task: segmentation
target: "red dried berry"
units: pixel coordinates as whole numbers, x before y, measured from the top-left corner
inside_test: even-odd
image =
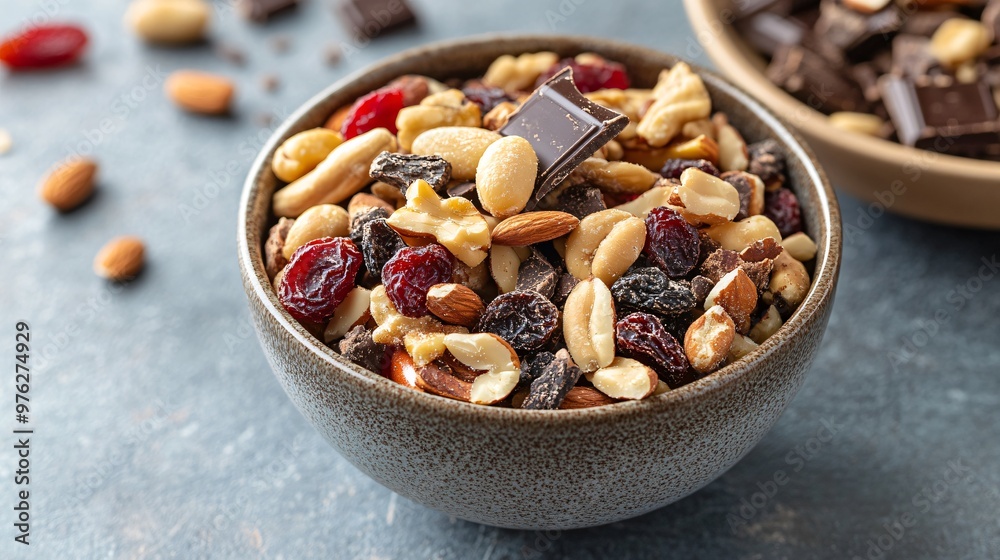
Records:
[[[558,62],[539,77],[535,87],[539,86],[566,67],[571,67],[573,71],[573,81],[581,93],[587,93],[603,89],[626,89],[630,87],[630,81],[625,67],[619,63],[601,59],[597,62],[589,63],[581,63],[573,58],[566,58]]]
[[[397,87],[386,87],[374,91],[356,100],[345,119],[340,132],[346,140],[377,128],[387,128],[392,134],[397,134],[396,121],[398,113],[404,106],[404,93],[402,89]]]
[[[664,178],[679,179],[682,173],[687,169],[693,167],[713,176],[719,177],[720,173],[716,166],[707,160],[701,159],[697,160],[681,159],[668,159],[662,168],[660,173]]]
[[[292,316],[301,321],[321,323],[330,318],[337,307],[354,287],[355,279],[362,262],[362,254],[350,239],[326,237],[311,241],[298,248],[293,254],[279,287],[279,300]]]
[[[616,341],[619,354],[636,360],[652,368],[664,382],[672,388],[676,388],[695,380],[690,374],[691,369],[683,349],[676,339],[664,327],[656,316],[645,313],[633,313],[616,323]]]
[[[765,202],[764,215],[773,221],[778,228],[783,238],[802,230],[800,206],[796,195],[789,188],[780,188],[774,191],[765,193]]]
[[[73,25],[44,25],[30,28],[0,43],[0,61],[15,69],[32,69],[47,68],[71,63],[79,57],[88,41],[87,35],[80,27]]]
[[[399,250],[382,268],[382,279],[389,299],[400,313],[409,317],[420,317],[429,314],[426,304],[427,293],[434,284],[449,282],[453,274],[454,264],[452,256],[442,245],[432,244],[420,247],[409,247]]]
[[[697,230],[674,210],[666,207],[658,207],[650,211],[645,221],[647,232],[644,250],[650,262],[665,272],[672,278],[683,277],[694,268],[698,261],[700,250],[700,240]]]
[[[472,84],[464,86],[462,90],[466,97],[468,99],[479,106],[483,115],[484,115],[501,103],[507,101],[511,101],[511,98],[507,95],[503,89],[479,84]]]

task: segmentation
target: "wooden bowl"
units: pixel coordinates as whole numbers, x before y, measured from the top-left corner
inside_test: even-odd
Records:
[[[718,68],[734,83],[750,92],[773,111],[794,126],[804,136],[837,187],[872,204],[862,210],[866,216],[847,216],[847,225],[862,228],[886,211],[941,224],[994,229],[1000,228],[1000,163],[954,156],[910,147],[878,138],[844,131],[829,125],[826,116],[800,101],[769,81],[764,74],[765,60],[741,38],[732,23],[731,0],[685,0],[686,10],[697,39]]]
[[[262,243],[269,225],[271,196],[278,184],[268,165],[278,144],[294,133],[321,125],[335,109],[403,74],[418,73],[440,78],[479,75],[500,54],[552,50],[568,56],[589,50],[625,63],[638,86],[652,86],[660,70],[677,62],[675,57],[635,46],[591,38],[499,35],[440,43],[407,51],[338,82],[297,110],[274,134],[255,161],[243,190],[239,219],[239,260],[255,327],[274,372],[294,404],[339,453],[376,481],[412,500],[463,519],[497,526],[526,529],[567,529],[608,523],[643,514],[682,498],[712,481],[746,454],[770,428],[798,390],[819,346],[831,309],[841,253],[840,217],[834,194],[807,148],[773,115],[746,94],[712,74],[699,69],[715,103],[751,141],[774,137],[786,150],[790,180],[801,202],[806,229],[819,246],[813,282],[805,301],[778,332],[747,357],[690,385],[644,400],[582,410],[540,411],[479,406],[418,392],[348,363],[310,334],[282,308],[270,286],[262,263]]]

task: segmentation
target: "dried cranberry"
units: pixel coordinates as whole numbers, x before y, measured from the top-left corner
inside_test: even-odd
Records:
[[[362,255],[353,242],[346,238],[333,238],[327,237],[311,241],[298,248],[293,254],[279,287],[279,300],[292,316],[299,320],[320,323],[328,319],[354,286],[356,276],[362,262]]]
[[[774,191],[765,193],[765,202],[764,215],[773,221],[778,228],[783,238],[802,230],[800,206],[796,195],[789,188],[780,188]]]
[[[479,84],[467,84],[462,90],[466,97],[471,101],[479,106],[484,115],[503,102],[512,100],[503,89]]]
[[[408,247],[400,250],[384,265],[382,272],[382,279],[389,299],[400,313],[409,317],[420,317],[429,314],[426,304],[427,293],[433,285],[450,281],[454,267],[452,255],[441,245],[432,244],[420,247]]]
[[[3,41],[0,45],[0,60],[12,68],[21,69],[29,69],[46,68],[71,63],[79,57],[88,41],[86,33],[79,27],[72,25],[44,25],[27,29],[22,32]]]
[[[682,173],[687,169],[693,167],[713,176],[719,177],[720,173],[716,166],[707,160],[701,159],[696,160],[684,159],[675,159],[667,159],[660,173],[664,178],[679,179]]]
[[[398,113],[404,106],[404,93],[402,89],[397,87],[385,87],[370,93],[356,100],[346,117],[340,131],[346,140],[377,128],[386,128],[393,134],[397,133],[396,120]]]
[[[647,229],[647,233],[644,250],[651,263],[663,270],[672,278],[682,277],[692,270],[698,261],[700,250],[700,240],[697,230],[674,210],[666,207],[658,207],[650,211],[645,221]]]
[[[688,375],[689,365],[683,349],[676,339],[664,327],[656,316],[645,313],[634,313],[627,316],[616,324],[616,341],[619,354],[643,363],[653,369],[663,381],[673,389],[695,380]]]
[[[496,298],[486,307],[475,329],[476,332],[487,332],[495,334],[507,341],[518,352],[531,352],[541,349],[552,337],[559,325],[559,309],[547,299],[536,292],[520,291],[512,291]]]
[[[595,58],[595,62],[581,63],[573,58],[567,58],[558,62],[541,75],[536,83],[536,88],[565,68],[571,66],[573,73],[573,81],[581,93],[587,93],[603,89],[626,89],[630,87],[630,81],[625,68],[622,64],[603,59]]]

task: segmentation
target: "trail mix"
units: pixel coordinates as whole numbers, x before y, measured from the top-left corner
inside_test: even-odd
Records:
[[[589,53],[561,60],[552,52],[498,57],[481,79],[443,83],[424,76],[406,75],[334,112],[325,126],[295,134],[276,149],[271,168],[286,185],[274,192],[272,206],[276,219],[264,246],[266,268],[281,303],[294,318],[350,361],[413,389],[473,403],[534,409],[583,408],[648,397],[690,383],[746,355],[774,333],[803,300],[811,282],[805,264],[815,257],[816,246],[803,231],[798,199],[786,184],[784,156],[777,142],[768,139],[748,146],[723,113],[714,112],[703,81],[683,62],[663,71],[653,89],[632,88],[624,66]]]

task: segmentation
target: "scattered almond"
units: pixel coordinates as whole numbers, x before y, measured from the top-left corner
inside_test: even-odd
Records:
[[[61,211],[68,211],[77,207],[90,197],[94,189],[94,180],[98,167],[94,161],[82,158],[74,158],[61,163],[51,170],[40,186],[39,191],[41,198],[54,207]]]
[[[235,88],[232,82],[227,78],[209,73],[187,70],[175,71],[169,76],[165,84],[166,92],[169,98],[182,108],[191,112],[211,115],[228,113]]]
[[[619,401],[610,397],[593,388],[579,385],[577,385],[569,390],[559,407],[561,409],[574,409],[589,408],[611,404]]]
[[[144,246],[141,240],[135,237],[123,236],[111,240],[99,251],[93,263],[94,271],[100,276],[115,281],[123,281],[131,279],[138,275],[144,265]]]

